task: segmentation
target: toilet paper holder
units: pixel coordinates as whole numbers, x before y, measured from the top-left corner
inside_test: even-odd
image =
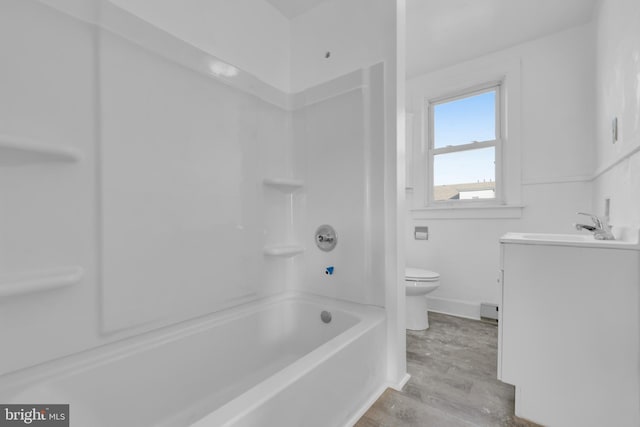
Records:
[[[429,234],[429,228],[426,226],[416,226],[414,230],[414,236],[415,240],[428,240]]]

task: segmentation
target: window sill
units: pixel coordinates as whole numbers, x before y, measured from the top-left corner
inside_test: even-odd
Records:
[[[459,206],[436,206],[413,209],[411,211],[412,219],[513,219],[521,218],[524,205],[516,204],[507,205]]]

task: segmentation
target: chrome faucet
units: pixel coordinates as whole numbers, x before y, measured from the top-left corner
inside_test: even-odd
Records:
[[[615,238],[612,233],[610,225],[608,223],[608,217],[600,217],[592,214],[579,212],[578,211],[577,215],[584,215],[590,217],[594,225],[574,224],[575,228],[578,230],[587,230],[593,233],[596,240],[614,240]]]

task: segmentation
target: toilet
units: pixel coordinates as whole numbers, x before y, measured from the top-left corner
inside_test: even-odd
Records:
[[[439,287],[440,274],[427,270],[415,268],[405,268],[405,274],[406,306],[406,329],[413,330],[424,330],[429,327],[427,309],[427,302],[426,295]]]

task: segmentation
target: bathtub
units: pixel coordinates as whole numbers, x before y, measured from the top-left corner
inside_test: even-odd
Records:
[[[383,389],[385,382],[385,315],[383,309],[297,293],[289,293],[255,302],[126,341],[108,345],[0,378],[0,403],[69,403],[71,427],[152,426],[165,427],[174,426],[214,427],[223,426],[342,426],[352,424]],[[329,324],[321,320],[322,310],[329,311],[333,317]]]

